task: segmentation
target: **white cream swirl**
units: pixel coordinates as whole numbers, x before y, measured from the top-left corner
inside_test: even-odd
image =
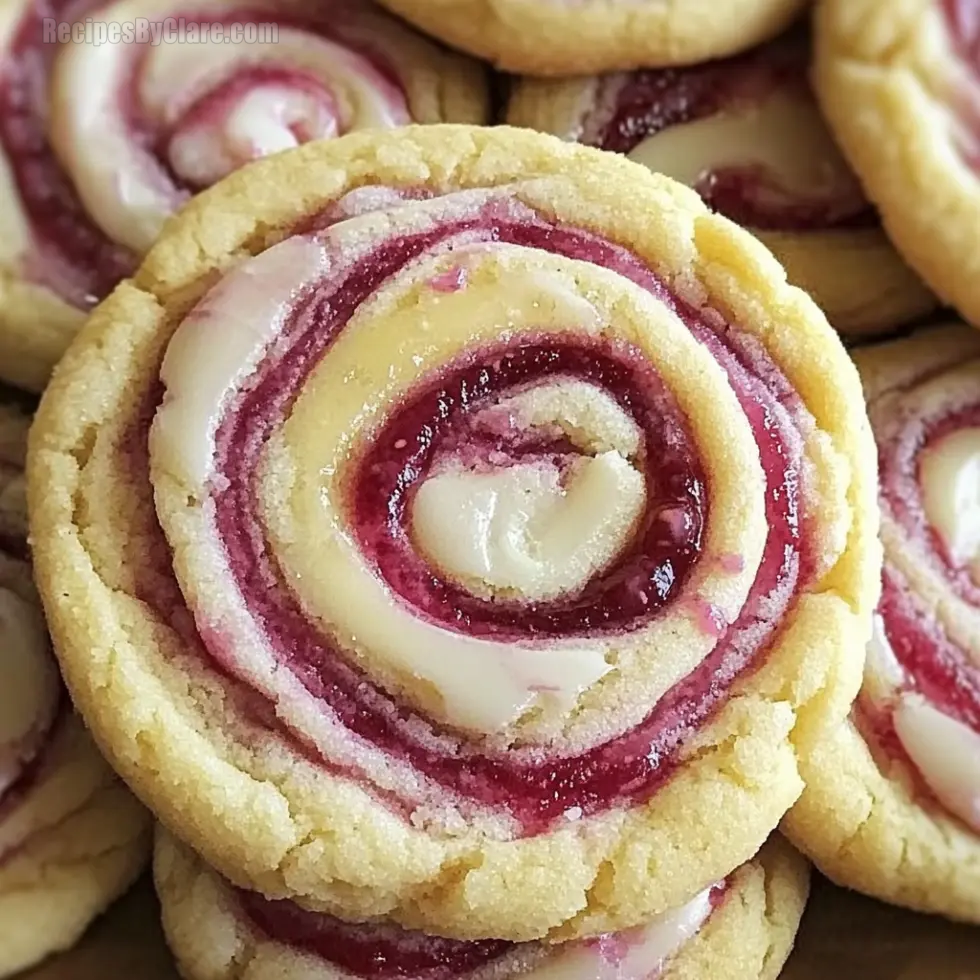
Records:
[[[119,28],[121,43],[95,44],[82,39],[64,45],[55,62],[51,141],[88,214],[110,239],[142,254],[159,234],[163,222],[190,195],[255,159],[311,141],[361,129],[443,121],[440,105],[421,86],[440,86],[439,73],[459,73],[459,89],[471,88],[475,112],[480,113],[480,85],[446,54],[368,4],[333,3],[324,9],[311,2],[261,0],[244,8],[239,0],[197,0],[176,8],[170,0],[120,0],[99,11],[102,19]],[[161,43],[126,28],[142,21],[165,26],[169,17],[173,43]]]

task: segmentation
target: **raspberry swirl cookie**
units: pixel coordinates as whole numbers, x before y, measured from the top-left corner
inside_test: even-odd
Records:
[[[305,142],[363,128],[400,126],[411,121],[484,123],[488,106],[483,69],[443,50],[364,1],[331,0],[123,0],[102,4],[79,0],[5,0],[0,7],[0,309],[0,375],[9,382],[38,392],[89,310],[135,267],[168,216],[192,195],[248,161]]]
[[[865,682],[850,722],[803,765],[808,788],[786,823],[791,835],[833,879],[889,901],[980,922],[980,585],[980,516],[975,498],[980,461],[980,338],[966,326],[955,325],[861,351],[857,355],[879,449],[884,566],[883,590],[868,651]]]
[[[685,902],[752,856],[801,790],[796,757],[825,725],[843,720],[857,691],[878,579],[874,455],[856,372],[820,312],[751,236],[706,209],[694,192],[621,158],[524,130],[442,126],[350,136],[262,161],[220,183],[172,222],[135,277],[98,308],[45,395],[31,445],[32,534],[42,588],[71,690],[122,772],[173,830],[235,884],[346,917],[379,915],[456,938],[550,939],[624,929]]]
[[[980,63],[975,3],[968,0],[825,0],[817,6],[815,84],[823,109],[845,153],[880,212],[889,235],[903,256],[943,300],[956,307],[969,322],[980,325],[980,298],[974,285],[980,270],[976,217],[980,210]]]
[[[501,70],[535,76],[574,76],[583,73],[690,64],[737,53],[780,34],[808,5],[807,0],[727,0],[723,5],[710,0],[684,0],[668,3],[657,0],[481,0],[380,0],[382,4],[433,36],[495,64]]]
[[[0,406],[0,729],[0,977],[18,972],[49,954],[72,946],[91,920],[131,883],[148,857],[148,818],[102,760],[71,707],[60,680],[28,566],[22,557],[26,551],[23,466],[28,420],[19,410],[5,405]]]
[[[707,888],[686,904],[632,930],[551,946],[539,943],[514,944],[496,940],[466,942],[437,938],[387,923],[357,925],[234,888],[205,866],[190,850],[158,830],[154,866],[167,940],[187,980],[224,980],[245,975],[250,980],[385,980],[392,977],[478,977],[592,980],[596,978],[639,977],[666,980],[776,980],[792,947],[809,890],[809,868],[800,855],[778,837],[766,845],[757,857],[724,880]]]
[[[733,59],[681,69],[650,70],[562,80],[521,79],[515,86],[507,109],[507,121],[616,152],[694,187],[711,207],[754,231],[782,262],[791,281],[808,291],[838,330],[848,336],[887,331],[932,309],[936,301],[893,250],[818,112],[807,79],[808,46],[805,37],[790,36]]]

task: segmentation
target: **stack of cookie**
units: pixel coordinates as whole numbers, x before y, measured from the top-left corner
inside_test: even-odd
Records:
[[[9,390],[0,404],[0,636],[2,643],[0,690],[0,977],[16,973],[53,952],[72,947],[92,919],[125,890],[142,871],[150,851],[150,819],[102,759],[71,706],[59,678],[28,561],[23,467],[30,418]]]
[[[824,0],[814,32],[820,109],[808,85],[810,41],[801,0],[551,5],[515,0],[384,0],[415,27],[363,2],[203,0],[168,43],[101,44],[81,30],[53,43],[35,0],[11,5],[0,85],[0,140],[7,172],[6,301],[0,314],[0,377],[42,395],[27,459],[33,568],[65,684],[108,761],[158,820],[155,869],[167,937],[187,980],[551,975],[772,980],[788,957],[808,893],[808,864],[777,829],[835,880],[902,904],[972,920],[978,903],[980,640],[973,622],[980,599],[980,338],[956,323],[849,355],[842,343],[898,330],[951,301],[969,318],[973,181],[968,98],[912,122],[896,113],[909,92],[941,91],[933,72],[973,93],[964,13],[923,1],[896,17],[871,0]],[[6,620],[13,697],[0,705],[12,775],[0,788],[0,975],[66,944],[139,870],[145,817],[79,734],[64,778],[24,836],[12,814],[64,718],[37,614],[31,628]],[[27,913],[6,910],[7,879],[68,864],[87,890],[64,924],[5,961]],[[473,54],[526,77],[511,78],[499,128],[490,128],[491,74]],[[167,30],[161,4],[130,0],[98,8],[105,22],[143,17]],[[948,209],[916,212],[916,188],[941,165]]]

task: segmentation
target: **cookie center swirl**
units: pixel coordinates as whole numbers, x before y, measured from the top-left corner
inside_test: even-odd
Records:
[[[376,47],[371,56],[338,40],[336,27],[314,20],[296,26],[270,8],[268,21],[255,23],[263,12],[229,9],[226,3],[204,12],[185,11],[185,30],[228,30],[230,39],[192,44],[71,44],[58,57],[55,77],[62,94],[54,120],[56,147],[88,211],[108,236],[138,252],[145,251],[159,233],[163,222],[192,190],[205,187],[252,160],[314,139],[335,136],[354,128],[399,126],[411,121],[404,93]],[[251,20],[256,38],[230,36],[233,24]],[[349,37],[341,25],[339,38]]]
[[[798,397],[759,345],[681,301],[631,253],[585,229],[565,226],[532,205],[538,184],[418,199],[394,191],[354,192],[331,207],[324,230],[290,237],[228,273],[183,321],[169,343],[161,374],[166,390],[150,432],[151,479],[180,586],[210,658],[270,699],[282,724],[317,749],[332,768],[368,785],[419,821],[449,826],[461,815],[497,835],[530,833],[650,794],[669,776],[687,738],[722,705],[734,681],[763,660],[797,591],[812,572],[801,507],[802,453],[808,422]],[[726,431],[725,452],[706,453],[702,447]]]
[[[495,595],[531,601],[553,600],[568,592],[579,592],[597,572],[607,567],[628,543],[645,505],[644,475],[629,462],[641,449],[640,435],[633,420],[602,390],[577,380],[560,380],[501,401],[474,418],[475,429],[501,433],[489,445],[482,467],[453,454],[418,488],[412,508],[413,540],[441,573],[474,594]],[[527,441],[567,439],[572,449],[594,455],[526,452]],[[503,446],[522,446],[521,457],[511,462]]]

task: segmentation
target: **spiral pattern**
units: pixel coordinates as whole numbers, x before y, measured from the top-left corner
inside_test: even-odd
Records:
[[[320,724],[302,726],[325,750],[343,729],[374,750],[327,754],[334,766],[355,766],[407,810],[456,808],[508,835],[538,833],[570,811],[584,817],[650,794],[667,774],[682,737],[712,713],[737,675],[764,654],[794,597],[813,574],[814,560],[800,532],[802,441],[796,398],[785,405],[697,320],[682,328],[685,309],[656,337],[636,312],[619,330],[614,303],[585,300],[560,259],[591,262],[640,287],[618,294],[619,282],[595,285],[622,302],[662,288],[633,257],[588,232],[549,224],[505,189],[395,205],[279,244],[233,272],[190,313],[170,341],[161,374],[168,395],[155,417],[149,445],[154,496],[182,590],[213,658],[285,707],[280,665],[296,679],[292,695],[321,701]],[[672,391],[679,381],[661,375],[668,333],[694,353],[698,341],[713,353],[719,396],[679,405]],[[721,427],[734,416],[742,422],[724,472],[701,459],[692,425]],[[592,715],[620,706],[615,724],[575,723],[570,710],[593,688]],[[665,628],[685,655],[645,677],[641,664],[666,645]],[[455,729],[504,742],[462,756]],[[215,332],[228,344],[220,366],[213,357]],[[746,533],[719,532],[740,517]],[[387,302],[370,301],[385,279]],[[399,699],[414,710],[398,720]],[[751,499],[735,494],[736,474]]]
[[[710,207],[756,232],[786,266],[790,279],[811,293],[836,327],[844,333],[863,334],[891,329],[932,309],[936,303],[895,254],[882,233],[875,214],[821,118],[808,84],[809,41],[798,31],[741,56],[687,68],[651,70],[561,81],[522,79],[511,94],[507,121],[622,154],[695,188]]]
[[[5,182],[5,232],[0,259],[13,293],[3,318],[8,339],[0,344],[19,344],[4,359],[18,375],[9,380],[39,390],[85,313],[130,272],[159,233],[164,220],[196,192],[252,160],[305,142],[368,127],[391,127],[413,122],[485,122],[487,113],[485,79],[480,69],[432,44],[367,3],[266,0],[244,3],[214,0],[186,4],[146,0],[120,0],[114,3],[28,1],[9,4],[6,47],[0,69],[0,172]]]
[[[980,345],[968,328],[956,326],[934,331],[886,349],[885,356],[867,360],[871,416],[879,444],[885,555],[884,586],[869,654],[866,682],[855,718],[886,766],[896,758],[910,768],[918,781],[915,794],[924,807],[933,808],[936,804],[980,833],[980,811],[976,802],[980,788],[980,678],[976,666],[976,622],[978,605],[975,482],[980,450],[977,445],[980,410]]]
[[[623,161],[516,130],[484,132],[446,127],[337,143],[281,158],[291,174],[337,187],[316,212],[278,218],[281,232],[218,277],[195,268],[195,306],[148,314],[136,289],[99,309],[91,337],[143,322],[147,347],[116,367],[126,402],[92,462],[126,499],[124,519],[97,504],[105,532],[126,573],[116,584],[180,629],[181,671],[210,669],[229,681],[249,720],[272,724],[317,761],[320,785],[358,809],[357,834],[385,834],[406,884],[435,853],[444,872],[478,847],[489,885],[457,916],[455,885],[437,889],[430,905],[393,895],[388,860],[383,885],[362,867],[341,888],[303,859],[290,862],[288,885],[274,872],[253,877],[212,841],[195,842],[229,878],[350,914],[383,913],[463,938],[537,938],[581,911],[580,882],[612,840],[654,834],[694,757],[730,740],[739,710],[750,703],[754,724],[766,793],[745,803],[746,837],[712,828],[712,838],[750,858],[798,790],[785,754],[787,697],[804,713],[807,694],[752,697],[757,671],[793,673],[797,655],[836,657],[836,634],[863,628],[835,591],[870,609],[875,548],[869,481],[851,455],[865,437],[848,362],[806,297],[779,284],[779,267],[757,245],[702,209],[696,197]],[[696,224],[755,283],[772,278],[782,316],[798,318],[803,345],[841,368],[820,376],[820,391],[841,384],[831,425],[817,421],[798,357],[762,325],[756,300],[744,302],[674,242],[692,242]],[[612,883],[601,915],[626,927],[683,902],[741,862],[708,852],[694,885]],[[528,910],[495,901],[512,861],[551,861],[565,847],[578,864],[551,905]],[[667,223],[653,242],[620,205],[627,186]],[[85,350],[44,402],[50,413],[88,373]],[[54,561],[53,531],[38,493],[37,553]],[[231,181],[209,200],[216,216],[253,185]],[[37,454],[36,487],[60,456],[54,442]],[[72,687],[89,682],[73,671],[70,638],[58,638]],[[180,592],[159,576],[161,550],[171,561]],[[857,685],[858,660],[832,668]],[[341,836],[356,833],[340,819],[317,812]],[[587,909],[571,931],[595,930]],[[93,724],[117,725],[93,704]],[[155,255],[190,254],[171,241]]]

